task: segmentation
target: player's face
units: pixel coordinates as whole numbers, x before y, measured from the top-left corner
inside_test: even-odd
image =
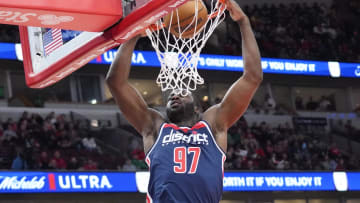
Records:
[[[174,110],[185,107],[185,105],[190,104],[191,104],[195,101],[193,101],[193,97],[190,91],[186,96],[184,96],[181,94],[177,94],[173,91],[168,97],[167,102],[167,109],[171,109]]]
[[[173,91],[169,96],[167,100],[166,112],[170,120],[175,121],[176,121],[180,120],[188,115],[192,115],[194,111],[194,102],[192,94],[190,92],[185,96],[184,96],[180,94],[175,94]]]

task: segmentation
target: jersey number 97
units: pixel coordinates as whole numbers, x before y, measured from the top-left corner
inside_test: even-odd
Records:
[[[174,149],[174,156],[173,158],[174,164],[173,168],[175,173],[186,174],[184,173],[190,174],[194,174],[196,173],[200,155],[201,153],[201,148],[197,147],[188,147],[190,148],[182,147],[177,147],[175,148]],[[187,159],[188,156],[186,155],[190,154],[190,153],[194,155],[192,157],[190,169],[187,169]]]

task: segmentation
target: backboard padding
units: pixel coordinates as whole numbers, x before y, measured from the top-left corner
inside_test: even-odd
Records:
[[[36,49],[41,46],[40,44],[36,45],[29,38],[29,27],[23,26],[19,26],[24,60],[24,67],[27,85],[33,88],[42,88],[53,84],[75,71],[106,51],[117,46],[142,32],[149,26],[163,16],[169,13],[174,9],[186,2],[188,0],[146,0],[146,3],[138,7],[134,7],[134,10],[118,23],[111,28],[103,32],[86,37],[89,40],[85,42],[80,40],[76,45],[64,45],[61,50],[57,50],[47,58],[42,58],[39,63],[37,60]],[[138,0],[140,1],[144,3],[145,0]]]

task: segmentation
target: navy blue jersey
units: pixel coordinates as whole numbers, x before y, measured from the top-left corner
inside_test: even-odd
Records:
[[[207,123],[201,120],[191,128],[183,127],[179,127],[173,124],[165,123],[161,125],[160,131],[156,141],[146,156],[146,162],[149,166],[150,170],[150,178],[148,190],[147,202],[166,203],[170,203],[174,202],[181,203],[218,203],[221,199],[223,187],[223,167],[226,156],[217,144]]]

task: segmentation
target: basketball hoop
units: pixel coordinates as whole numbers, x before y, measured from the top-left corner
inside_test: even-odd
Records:
[[[164,22],[164,18],[158,21],[147,29],[146,32],[156,52],[161,65],[161,69],[156,82],[160,86],[162,91],[172,90],[177,94],[181,94],[184,96],[190,91],[194,91],[198,85],[204,84],[203,78],[198,74],[197,67],[200,56],[200,53],[206,42],[217,26],[224,20],[225,16],[224,12],[226,7],[224,3],[225,0],[205,0],[210,8],[206,23],[204,25],[201,29],[197,29],[198,19],[198,8],[199,4],[196,0],[194,16],[191,23],[185,28],[181,28],[184,30],[177,29],[179,33],[178,37],[171,33],[171,26],[180,27],[179,14],[178,9],[172,11],[170,22],[172,22],[173,17],[176,19],[177,23],[170,23],[166,28]],[[193,29],[193,32],[189,38],[188,36],[189,29]],[[186,32],[187,38],[181,36]]]
[[[107,0],[106,3],[101,3],[97,0],[77,0],[75,8],[73,1],[53,0],[49,1],[39,0],[31,0],[31,4],[26,0],[0,0],[0,24],[10,24],[19,25],[21,44],[21,50],[17,49],[17,53],[20,53],[23,60],[26,83],[30,88],[44,88],[54,84],[85,65],[106,51],[123,43],[143,32],[146,28],[162,17],[183,4],[187,0],[133,0],[129,1],[113,0]],[[70,34],[73,38],[69,38]]]

